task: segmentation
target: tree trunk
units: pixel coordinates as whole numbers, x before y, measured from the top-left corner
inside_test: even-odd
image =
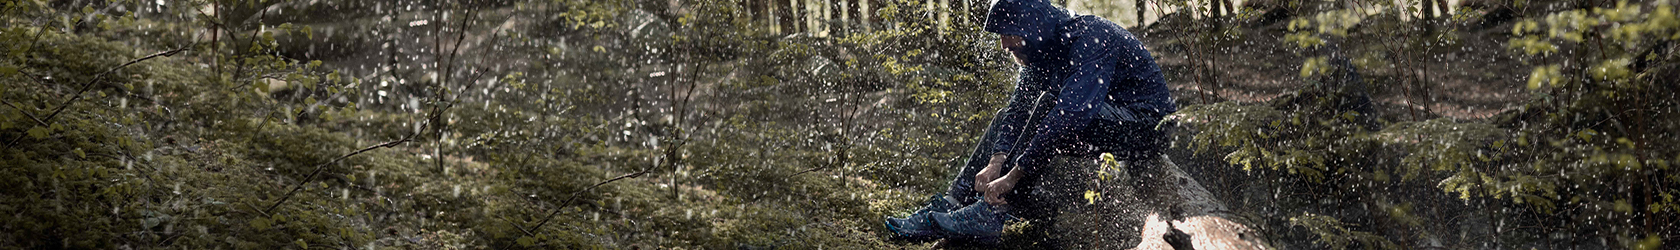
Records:
[[[1233,215],[1222,202],[1215,199],[1213,194],[1166,157],[1162,156],[1156,161],[1145,161],[1141,169],[1154,169],[1155,173],[1147,176],[1139,182],[1150,183],[1144,187],[1153,186],[1155,197],[1163,207],[1148,210],[1144,225],[1139,236],[1143,239],[1135,249],[1172,249],[1168,234],[1177,231],[1187,234],[1194,249],[1270,249],[1254,229],[1241,220],[1234,220]]]
[[[1118,166],[1103,166],[1095,160],[1069,157],[1059,157],[1052,161],[1041,178],[1043,182],[1080,183],[1073,185],[1044,185],[1078,190],[1053,189],[1045,192],[1073,198],[1051,198],[1066,204],[1053,204],[1061,209],[1046,225],[1025,233],[1028,238],[1038,237],[1070,249],[1083,249],[1135,245],[1135,249],[1174,249],[1172,243],[1191,246],[1196,249],[1271,249],[1262,241],[1263,237],[1246,222],[1235,218],[1231,211],[1196,180],[1163,155],[1157,158],[1123,163]]]
[[[1135,0],[1136,12],[1136,28],[1140,30],[1144,28],[1146,24],[1147,2],[1149,0]]]

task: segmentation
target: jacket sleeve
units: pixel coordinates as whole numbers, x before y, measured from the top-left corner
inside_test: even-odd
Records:
[[[1108,43],[1113,43],[1118,41],[1103,41],[1107,36],[1087,36],[1077,39],[1070,48],[1070,60],[1075,68],[1074,73],[1064,80],[1054,109],[1046,116],[1037,129],[1038,133],[1033,137],[1015,163],[1029,173],[1046,163],[1053,154],[1053,146],[1072,142],[1077,139],[1076,134],[1087,126],[1100,110],[1099,104],[1105,101],[1120,58]]]

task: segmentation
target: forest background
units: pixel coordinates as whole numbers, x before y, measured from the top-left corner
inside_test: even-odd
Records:
[[[621,249],[802,249],[927,248],[887,242],[879,219],[904,214],[944,186],[1011,89],[1015,70],[992,36],[977,29],[988,2],[955,0],[804,0],[290,1],[250,0],[64,1],[8,0],[0,3],[0,142],[0,247],[31,249],[308,249],[461,249],[502,248]],[[1073,1],[1055,2],[1120,22],[1151,46],[1183,110],[1169,122],[1177,127],[1171,155],[1275,248],[1656,248],[1676,244],[1680,152],[1674,132],[1680,131],[1675,42],[1680,36],[1672,1],[1544,0],[1484,1]],[[1009,248],[1037,248],[1030,240],[1011,240]]]

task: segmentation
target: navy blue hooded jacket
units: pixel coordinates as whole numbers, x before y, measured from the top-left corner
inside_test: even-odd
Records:
[[[1091,143],[1096,136],[1114,136],[1093,130],[1093,119],[1121,123],[1145,123],[1151,128],[1165,115],[1173,113],[1176,109],[1159,67],[1140,41],[1125,29],[1103,18],[1086,15],[1076,16],[1043,0],[995,0],[983,29],[994,34],[1021,36],[1026,45],[1014,53],[1024,61],[1015,92],[1002,116],[1004,127],[993,148],[997,152],[1008,152],[1016,146],[1025,146],[1014,163],[1029,173],[1046,162],[1060,149]],[[1054,95],[1055,106],[1034,129],[1034,136],[1023,145],[1014,145],[1028,119],[1027,109],[1032,109],[1033,100],[1043,91]],[[1125,148],[1129,145],[1091,145],[1103,148]]]

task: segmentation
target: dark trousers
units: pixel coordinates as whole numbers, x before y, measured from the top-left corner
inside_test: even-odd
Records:
[[[1038,167],[1034,173],[1024,177],[1011,192],[1002,198],[1009,204],[1004,208],[1013,212],[1016,216],[1029,219],[1054,217],[1058,203],[1078,201],[1077,197],[1085,191],[1082,185],[1092,179],[1088,176],[1096,169],[1066,169],[1090,164],[1067,164],[1063,161],[1054,160],[1045,166]],[[1150,117],[1138,122],[1113,122],[1096,120],[1081,134],[1088,137],[1077,140],[1079,145],[1062,145],[1060,152],[1056,157],[1071,157],[1075,160],[1097,160],[1096,156],[1105,152],[1114,154],[1122,160],[1134,160],[1159,154],[1165,143],[1165,133],[1155,128],[1160,118]],[[997,139],[997,135],[1003,124],[999,116],[995,117],[974,148],[969,158],[964,163],[948,188],[947,195],[965,205],[975,202],[980,193],[974,189],[974,176],[986,166],[994,153],[993,146]],[[1013,164],[1004,164],[1002,175],[1013,169]],[[1021,133],[1031,137],[1034,133]],[[1010,159],[1017,157],[1011,154]]]

